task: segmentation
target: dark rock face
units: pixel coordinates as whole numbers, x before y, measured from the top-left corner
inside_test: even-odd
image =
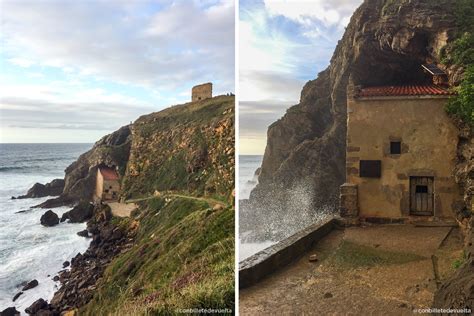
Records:
[[[20,314],[20,312],[15,309],[17,308],[13,307],[9,307],[0,312],[0,316],[19,316]]]
[[[26,284],[22,289],[22,291],[25,291],[35,287],[38,286],[39,282],[35,279],[31,281]]]
[[[97,167],[98,165],[117,166],[121,171],[125,170],[130,152],[131,140],[131,135],[130,126],[125,126],[114,132],[104,137],[94,144],[93,148],[79,157],[76,161],[66,168],[65,172],[64,187],[61,195],[57,198],[49,200],[37,206],[42,208],[55,207],[66,205],[70,205],[82,200],[91,201],[95,186]]]
[[[49,210],[43,214],[40,219],[41,225],[49,227],[59,224],[59,219],[58,215],[51,210]]]
[[[35,314],[39,312],[41,310],[48,307],[48,305],[46,301],[44,299],[40,298],[29,306],[29,307],[25,309],[25,312],[28,314]]]
[[[82,231],[77,232],[77,236],[78,234],[79,236],[89,238],[89,233],[87,229]]]
[[[124,170],[129,156],[131,140],[129,126],[124,126],[115,132],[104,137],[95,144],[92,149],[79,157],[78,160],[71,164],[66,170],[64,194],[79,200],[91,200],[95,186],[95,178],[98,165],[118,166],[120,170]]]
[[[40,183],[36,183],[28,190],[26,195],[18,196],[17,199],[32,198],[36,198],[48,196],[59,196],[63,191],[64,186],[65,182],[63,179],[55,179],[50,182],[44,185]]]
[[[91,300],[93,296],[97,281],[102,275],[109,262],[117,255],[126,248],[131,247],[131,240],[127,232],[111,223],[107,217],[102,216],[104,209],[109,207],[104,206],[103,209],[94,211],[95,217],[88,221],[88,226],[92,226],[96,227],[93,241],[90,245],[87,251],[82,254],[78,253],[71,261],[71,269],[60,271],[58,279],[61,283],[61,287],[55,294],[48,309],[58,314],[63,311],[82,306]]]
[[[15,295],[12,300],[14,303],[23,293],[24,292],[19,292],[16,294]]]
[[[61,218],[61,222],[65,221],[67,219],[72,223],[81,223],[86,221],[90,219],[93,215],[94,207],[91,203],[87,202],[81,202],[70,211],[64,213],[62,217]]]
[[[336,48],[328,68],[320,73],[316,79],[306,83],[301,93],[300,103],[290,108],[284,116],[269,127],[267,143],[258,184],[251,194],[247,206],[251,209],[242,211],[253,217],[247,221],[250,225],[261,225],[256,214],[261,213],[268,218],[274,216],[272,223],[281,222],[282,213],[297,213],[301,211],[301,207],[293,205],[295,201],[311,197],[309,209],[317,210],[324,206],[337,210],[339,187],[345,180],[345,165],[347,86],[350,78],[357,85],[367,86],[376,85],[391,85],[417,83],[422,84],[430,83],[431,79],[425,77],[420,64],[428,62],[439,62],[441,48],[452,39],[456,29],[452,2],[447,0],[435,1],[424,0],[416,1],[399,1],[365,0],[363,4],[356,10],[343,36]],[[446,70],[451,83],[457,82],[459,69],[454,66]],[[301,187],[307,188],[308,193],[298,194]],[[241,217],[245,226],[246,219]]]
[[[433,305],[434,307],[443,308],[469,308],[474,311],[474,217],[470,219],[465,232],[465,244],[466,262],[449,278],[444,282],[435,294]]]

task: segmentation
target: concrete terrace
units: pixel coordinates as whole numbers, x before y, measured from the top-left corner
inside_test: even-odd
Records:
[[[404,315],[412,314],[412,310],[416,308],[430,307],[437,284],[434,272],[432,256],[438,257],[438,273],[440,281],[454,272],[453,263],[462,256],[462,239],[458,228],[446,227],[418,227],[411,225],[379,225],[353,227],[332,231],[297,260],[250,287],[240,290],[240,315],[264,315],[268,314],[285,315]],[[309,256],[316,254],[318,261],[310,263]]]

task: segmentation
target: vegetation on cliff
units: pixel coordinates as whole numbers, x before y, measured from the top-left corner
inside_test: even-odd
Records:
[[[456,89],[458,94],[450,100],[447,106],[447,112],[452,115],[460,119],[467,124],[474,128],[474,2],[469,0],[457,0],[455,9],[457,28],[456,39],[448,44],[442,49],[441,54],[442,62],[448,65],[453,65],[465,68],[464,76],[460,84]]]
[[[223,197],[229,201],[234,184],[234,97],[221,96],[214,98],[177,106],[155,113],[140,117],[132,126],[132,146],[125,176],[123,180],[123,190],[122,195],[128,198],[134,198],[151,194],[155,191],[164,191],[169,190],[185,192],[194,195],[203,195]]]
[[[91,246],[85,254],[77,256],[72,265],[73,277],[64,279],[61,289],[56,293],[54,303],[49,307],[56,311],[63,311],[73,308],[79,308],[79,315],[112,315],[175,314],[179,309],[192,308],[217,308],[232,313],[234,306],[234,213],[233,200],[234,178],[234,96],[220,96],[214,98],[173,106],[162,111],[142,116],[132,124],[102,138],[91,150],[84,154],[66,170],[66,187],[61,198],[67,197],[73,200],[90,200],[94,191],[97,168],[102,165],[118,168],[121,182],[121,198],[138,203],[138,209],[128,218],[112,217],[95,213],[103,220],[88,223],[88,229],[93,238]],[[98,270],[96,261],[102,265]]]
[[[103,278],[98,285],[98,289],[91,302],[79,314],[98,315],[135,315],[150,314],[154,315],[175,314],[178,309],[193,308],[207,308],[234,309],[234,211],[232,207],[213,209],[209,202],[188,198],[153,198],[142,202],[140,209],[130,221],[137,221],[139,225],[136,234],[136,241],[131,249],[117,257],[106,270]]]

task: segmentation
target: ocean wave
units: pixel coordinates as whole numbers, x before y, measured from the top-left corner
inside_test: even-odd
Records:
[[[23,170],[34,169],[34,167],[30,166],[0,166],[0,172],[9,171]],[[38,165],[37,167],[39,167]]]

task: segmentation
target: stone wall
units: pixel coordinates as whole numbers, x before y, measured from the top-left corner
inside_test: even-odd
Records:
[[[323,224],[314,224],[295,234],[261,251],[246,259],[239,264],[239,288],[245,288],[257,283],[264,278],[292,262],[300,257],[324,237],[331,232],[337,223],[335,219],[331,219]]]
[[[206,83],[204,84],[198,85],[193,87],[192,90],[192,102],[193,102],[210,98],[212,98],[212,83]]]
[[[457,206],[462,199],[461,192],[452,175],[456,160],[456,141],[458,131],[445,112],[446,97],[432,96],[352,98],[349,94],[348,105],[346,162],[346,182],[357,185],[359,213],[360,217],[408,217],[410,213],[410,176],[434,177],[434,217],[454,217]],[[360,160],[381,160],[381,177],[377,178],[359,177]],[[401,141],[401,154],[390,154],[390,141]]]

